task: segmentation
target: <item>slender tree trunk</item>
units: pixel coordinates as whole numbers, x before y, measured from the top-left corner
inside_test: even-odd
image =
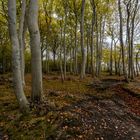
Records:
[[[38,0],[30,0],[29,4],[28,15],[28,28],[30,33],[30,37],[31,53],[31,57],[32,73],[32,99],[33,101],[38,100],[39,102],[42,98],[43,91],[42,90],[42,72],[41,55],[40,38],[40,34],[38,24]]]
[[[139,76],[139,67],[138,64],[139,66],[138,58],[140,50],[136,53],[136,75]]]
[[[126,6],[127,12],[127,38],[128,52],[128,76],[130,79],[131,75],[131,45],[130,32],[130,13],[129,8],[130,4],[129,6],[130,2],[130,0]]]
[[[114,56],[115,66],[115,75],[119,74],[118,73],[117,60],[117,54],[116,43],[114,39],[114,54],[115,52]]]
[[[50,62],[49,64],[50,57],[49,56],[49,52],[48,51],[46,52],[47,54],[46,58],[47,56],[47,69],[46,67],[47,73],[49,73],[50,69],[50,64],[49,66]]]
[[[96,77],[99,77],[99,60],[100,56],[98,55],[100,55],[99,50],[99,37],[98,28],[98,24],[97,13],[96,15]]]
[[[73,41],[72,36],[72,32],[71,35],[71,40],[70,53],[70,73],[72,74],[73,73],[72,64],[72,45]]]
[[[123,73],[126,81],[128,82],[127,71],[126,72],[125,61],[125,54],[124,49],[123,36],[123,28],[122,19],[122,15],[121,4],[120,0],[118,0],[118,8],[119,12],[120,24],[120,43],[121,49],[122,53],[121,51],[122,55],[122,59],[123,69]]]
[[[102,68],[101,66],[102,58],[102,49],[104,38],[105,25],[105,21],[103,21],[103,17],[101,15],[100,20],[100,41],[99,54],[99,70],[98,74],[99,72],[98,76],[100,77]]]
[[[87,66],[86,64],[87,73],[89,73],[89,41],[90,36],[89,32],[90,34],[89,29],[87,29]],[[89,28],[89,27],[88,26],[88,28]]]
[[[134,12],[132,18],[132,22],[131,20],[132,24],[132,25],[131,29],[132,27],[131,32],[131,61],[130,59],[131,63],[131,69],[130,67],[131,73],[131,79],[134,79],[134,61],[133,63],[134,59],[133,53],[134,43],[134,32],[135,20],[137,12],[138,8],[137,10],[138,6],[138,0],[136,0],[135,3]]]
[[[24,40],[22,39],[24,39],[23,35],[24,31],[23,32],[24,28],[24,22],[25,18],[26,6],[26,0],[21,0],[22,4],[21,2],[21,13],[19,27],[19,40],[20,50],[21,64],[21,72],[22,82],[24,86],[25,84],[25,78],[24,80],[25,69],[24,54]]]
[[[110,75],[114,74],[113,73],[113,54],[112,56],[113,48],[113,38],[114,40],[113,34],[113,30],[112,32],[112,39],[111,44],[110,57]]]
[[[48,71],[48,59],[47,48],[46,48],[45,52],[46,50],[45,61],[45,72],[47,75]]]
[[[84,45],[84,18],[85,4],[85,0],[82,0],[81,14],[81,22],[80,26],[81,30],[80,29],[81,33],[81,45],[82,59],[81,71],[81,75],[80,76],[82,80],[85,76],[86,62],[86,55]]]
[[[28,102],[24,93],[22,82],[21,72],[20,61],[20,52],[19,43],[17,35],[16,26],[16,0],[8,0],[8,12],[9,26],[9,30],[12,46],[12,57],[13,73],[13,79],[14,89],[19,105],[22,112],[27,112],[28,110]]]
[[[122,52],[120,47],[119,57],[118,62],[118,71],[119,77],[121,74],[121,52]]]
[[[61,39],[60,46],[60,66],[61,80],[62,84],[64,81],[64,75],[62,61],[62,47],[63,43],[62,42],[63,34],[62,27],[62,23],[60,22],[61,36],[60,41]]]
[[[92,8],[92,24],[91,37],[91,70],[93,78],[95,74],[94,68],[95,70],[94,61],[94,31],[95,21],[96,13],[96,9],[94,0],[89,1],[91,2]]]
[[[53,65],[55,69],[56,66],[56,51],[53,51]]]
[[[64,80],[66,77],[66,63],[67,65],[66,56],[66,34],[67,20],[67,7],[65,7],[65,17],[64,30],[64,45],[63,43],[64,49]]]
[[[74,70],[76,75],[78,72],[77,66],[78,68],[77,63],[77,15],[75,16],[76,20],[75,23],[76,21],[75,26],[75,65]]]

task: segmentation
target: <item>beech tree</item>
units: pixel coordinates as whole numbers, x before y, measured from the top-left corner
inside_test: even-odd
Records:
[[[24,93],[21,74],[20,56],[20,51],[18,38],[16,24],[17,23],[16,20],[16,0],[8,0],[8,17],[9,29],[10,37],[12,45],[12,57],[13,73],[13,81],[15,94],[17,98],[20,108],[21,111],[23,112],[27,112],[28,108],[28,102]]]
[[[95,67],[94,62],[93,58],[94,60],[94,52],[93,51],[95,50],[94,45],[94,30],[95,24],[96,12],[96,8],[95,1],[94,0],[90,0],[90,1],[92,8],[92,24],[91,37],[91,66],[92,76],[94,76],[95,72],[94,74]]]
[[[81,75],[80,76],[82,80],[85,76],[86,62],[86,52],[84,46],[84,18],[85,4],[85,0],[82,0],[81,13],[81,22],[80,26],[81,38],[81,48],[82,58],[81,71]]]
[[[119,13],[120,25],[120,37],[119,37],[121,49],[122,60],[123,68],[123,73],[126,81],[128,81],[127,72],[126,73],[125,59],[125,54],[124,50],[125,52],[124,48],[123,35],[123,25],[122,21],[123,23],[122,19],[123,21],[122,17],[122,13],[121,2],[122,1],[118,0],[118,9]]]
[[[21,73],[22,81],[23,85],[25,85],[25,81],[24,77],[25,69],[24,54],[24,48],[25,50],[24,41],[24,34],[23,36],[24,32],[24,28],[25,20],[26,6],[26,0],[21,0],[21,13],[19,27],[19,41],[20,49],[20,53],[21,61],[20,59],[21,67]]]
[[[32,69],[31,67],[32,73],[32,99],[33,101],[38,100],[40,101],[42,98],[43,93],[42,86],[42,70],[41,55],[40,38],[40,34],[38,24],[38,0],[31,0],[29,1],[28,12],[28,27],[30,35],[31,54],[31,63]]]

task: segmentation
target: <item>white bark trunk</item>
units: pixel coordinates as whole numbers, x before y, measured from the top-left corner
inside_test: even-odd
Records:
[[[31,66],[32,70],[32,99],[33,101],[37,100],[41,100],[42,98],[42,72],[41,55],[40,38],[40,34],[38,24],[38,0],[30,0],[29,4],[28,15],[28,28],[30,33],[30,37],[31,53],[31,62],[32,68]]]
[[[25,69],[24,54],[24,39],[23,34],[24,22],[25,18],[26,4],[26,0],[21,0],[22,2],[21,9],[21,13],[19,27],[19,40],[20,50],[21,64],[21,74],[23,87],[25,85],[25,81],[24,77]]]
[[[13,72],[13,79],[14,89],[19,105],[22,112],[26,112],[28,109],[28,102],[25,96],[23,89],[21,74],[20,59],[20,54],[19,43],[17,35],[16,26],[16,0],[8,0],[8,12],[9,26],[9,30],[12,46],[12,56]]]
[[[85,4],[85,0],[82,0],[81,14],[81,46],[82,58],[81,71],[81,78],[82,80],[85,76],[86,62],[86,52],[84,46],[84,18]]]

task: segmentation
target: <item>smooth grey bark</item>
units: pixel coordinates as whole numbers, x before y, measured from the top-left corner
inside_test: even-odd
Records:
[[[58,40],[54,39],[54,44],[52,48],[53,58],[53,66],[55,69],[56,65],[56,53],[57,45],[57,41]]]
[[[77,61],[77,23],[78,25],[77,21],[78,23],[77,17],[76,15],[76,19],[75,23],[76,21],[75,26],[75,68],[74,66],[75,73],[76,75],[78,73],[78,69],[77,66],[78,68],[77,64],[78,66]]]
[[[118,39],[116,42],[114,38],[114,56],[115,68],[115,75],[119,74],[118,73],[117,58],[117,45]]]
[[[131,75],[131,68],[130,70],[131,63],[130,58],[131,60],[131,41],[130,37],[131,39],[130,34],[130,26],[129,28],[130,24],[130,8],[129,10],[130,6],[130,0],[126,5],[127,17],[127,21],[126,25],[127,31],[127,39],[128,53],[128,76],[130,79]]]
[[[20,108],[20,109],[23,113],[28,111],[28,102],[24,93],[22,82],[21,72],[20,61],[20,51],[18,38],[16,28],[16,0],[8,0],[8,17],[9,29],[10,37],[12,45],[12,59],[13,73],[13,77],[14,91],[18,101]]]
[[[85,76],[86,62],[86,54],[84,46],[84,19],[85,5],[85,0],[82,0],[81,13],[81,22],[80,26],[81,38],[81,46],[82,60],[81,69],[81,73],[80,77],[82,80]]]
[[[21,13],[19,27],[19,39],[20,51],[20,55],[21,59],[20,57],[21,67],[21,74],[23,86],[25,85],[25,77],[24,79],[25,73],[25,69],[24,54],[24,47],[25,49],[24,42],[24,35],[23,37],[24,31],[24,24],[25,20],[26,6],[26,0],[21,0]]]
[[[31,54],[31,61],[32,77],[32,99],[33,101],[38,100],[39,102],[42,98],[43,93],[42,84],[42,70],[41,55],[40,38],[40,34],[38,24],[38,0],[31,0],[29,1],[28,18],[28,27],[30,35]]]
[[[90,1],[92,8],[92,24],[91,37],[91,70],[93,78],[95,74],[94,68],[95,70],[94,62],[93,58],[94,60],[94,28],[96,21],[95,23],[96,17],[96,10],[95,1],[94,0],[90,0]]]
[[[114,38],[113,31],[113,27],[111,33],[112,34],[111,37],[111,42],[110,55],[110,75],[113,75],[113,42]]]
[[[46,59],[45,66],[45,70],[46,74],[49,73],[49,52],[46,47],[46,56],[45,54]]]
[[[135,21],[136,15],[138,11],[138,0],[136,0],[134,4],[134,10],[133,8],[134,11],[132,17],[132,23],[131,27],[132,25],[131,29],[132,27],[131,32],[131,57],[130,61],[131,67],[130,65],[131,69],[130,67],[131,73],[131,79],[134,79],[134,72],[135,74],[134,68],[134,64],[133,60],[134,62],[134,57],[133,53],[135,52],[133,52],[134,48],[133,50],[134,46],[134,30],[135,26],[134,28],[135,24]]]
[[[77,5],[76,0],[73,0],[73,5],[74,9],[73,10],[75,18],[75,25],[74,29],[75,27],[74,31],[75,29],[74,34],[75,38],[74,45],[75,43],[74,56],[74,70],[75,74],[78,74],[78,68],[77,55],[77,49],[78,51],[77,42],[77,33],[78,19],[78,9]]]
[[[49,72],[48,70],[49,66],[48,63],[49,57],[48,59],[49,55],[48,57],[49,53],[48,55],[48,46],[46,44],[45,54],[46,52],[45,57],[45,73],[47,74]],[[47,41],[46,40],[46,42],[47,42]]]
[[[72,64],[72,49],[73,43],[72,32],[71,34],[71,38],[70,41],[71,39],[70,44],[70,73],[72,74],[73,73]]]
[[[127,72],[126,73],[125,59],[124,45],[123,40],[123,27],[122,14],[121,6],[121,2],[122,1],[118,0],[118,9],[119,13],[120,25],[120,42],[122,57],[122,61],[123,69],[123,73],[126,81],[128,81]]]
[[[100,60],[100,54],[99,41],[99,37],[98,24],[98,17],[96,13],[96,77],[99,77],[99,66],[100,62],[99,64]]]
[[[67,2],[68,1],[64,1],[63,5],[64,7],[65,16],[64,23],[64,37],[63,35],[64,39],[63,43],[64,51],[64,80],[66,77],[66,73],[67,69],[66,68],[67,62],[66,58],[67,60],[66,55],[66,35],[67,21],[67,15],[68,9],[67,5],[68,7]]]
[[[130,1],[126,1],[125,3],[126,7],[127,19],[127,37],[128,53],[128,74],[129,78],[134,79],[135,73],[134,64],[133,60],[134,61],[133,51],[134,49],[133,50],[134,46],[134,32],[135,20],[138,9],[138,0],[131,1],[131,0]]]
[[[101,66],[102,58],[102,49],[104,40],[105,28],[105,20],[102,15],[100,18],[100,40],[99,45],[100,43],[99,50],[99,64],[98,68],[99,66],[98,70],[99,72],[98,73],[98,77],[100,77],[102,68]]]
[[[90,58],[90,54],[89,56],[90,48],[90,44],[89,46],[90,38],[90,27],[88,25],[86,31],[87,29],[87,36],[86,34],[87,41],[86,39],[87,47],[87,61],[86,65],[87,63],[86,68],[87,73],[91,72],[90,71],[90,62],[89,64],[90,60],[89,62]]]
[[[61,80],[62,84],[64,81],[64,75],[62,61],[62,45],[63,45],[62,41],[63,35],[62,22],[60,20],[60,27],[61,31],[59,32],[61,32],[60,45],[60,66]]]
[[[118,66],[118,73],[120,77],[121,73],[122,70],[121,69],[122,64],[121,63],[121,59],[122,55],[121,57],[122,52],[121,47],[119,53]]]
[[[63,43],[64,49],[64,78],[66,78],[66,27],[67,15],[65,18],[64,32],[64,45]]]

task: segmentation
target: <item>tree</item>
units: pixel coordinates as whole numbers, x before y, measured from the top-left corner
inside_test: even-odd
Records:
[[[94,36],[94,30],[95,22],[96,14],[96,10],[95,1],[94,0],[90,0],[90,1],[92,8],[92,24],[91,37],[91,64],[92,76],[94,76],[94,68],[95,70],[94,63],[94,59],[93,61],[94,54],[93,49],[94,51],[94,40],[93,42]]]
[[[77,44],[77,35],[78,21],[79,11],[80,7],[79,3],[81,3],[77,0],[72,0],[72,3],[73,7],[72,7],[74,15],[75,23],[74,30],[75,28],[74,34],[75,40],[74,41],[75,45],[74,58],[74,71],[76,75],[78,72],[77,56],[78,45]]]
[[[13,79],[14,89],[20,108],[20,110],[23,112],[27,112],[28,110],[28,102],[24,93],[22,82],[21,72],[20,61],[20,51],[18,38],[16,28],[16,0],[8,0],[8,15],[9,29],[10,37],[12,45],[12,56],[13,72]]]
[[[120,42],[122,57],[123,71],[124,76],[126,81],[128,81],[127,72],[126,73],[125,59],[124,45],[123,38],[123,32],[122,21],[123,23],[122,18],[122,13],[121,6],[121,2],[122,1],[118,0],[118,7],[120,22],[120,36],[119,40],[120,38]]]
[[[126,26],[127,30],[127,37],[128,53],[128,74],[129,78],[133,79],[134,77],[134,55],[133,57],[134,49],[134,36],[135,22],[136,16],[138,12],[138,0],[131,1],[131,0],[129,1],[123,1],[125,2],[127,17],[127,25],[126,23],[127,27]]]
[[[42,70],[41,55],[40,38],[40,34],[38,24],[38,0],[31,0],[29,1],[28,18],[28,27],[30,35],[31,54],[31,63],[32,69],[31,67],[32,73],[32,99],[33,101],[38,100],[39,102],[42,98],[43,93],[42,86]]]
[[[86,54],[84,46],[84,18],[85,4],[85,0],[82,0],[81,13],[81,22],[80,26],[81,38],[81,48],[82,58],[81,71],[81,75],[80,76],[82,80],[85,76],[86,62]]]
[[[62,2],[63,6],[65,15],[64,16],[64,37],[63,35],[64,39],[63,41],[64,53],[64,80],[66,77],[66,65],[67,63],[66,58],[67,60],[66,55],[66,29],[67,25],[66,27],[67,23],[67,19],[68,9],[68,2],[66,1],[64,1]]]
[[[20,63],[21,67],[21,73],[22,81],[23,85],[25,85],[25,81],[24,77],[25,69],[24,54],[24,46],[25,48],[24,43],[24,35],[23,37],[24,31],[24,24],[25,20],[26,6],[26,0],[21,0],[21,13],[19,27],[19,38],[20,52],[21,62],[20,60],[21,64]]]

